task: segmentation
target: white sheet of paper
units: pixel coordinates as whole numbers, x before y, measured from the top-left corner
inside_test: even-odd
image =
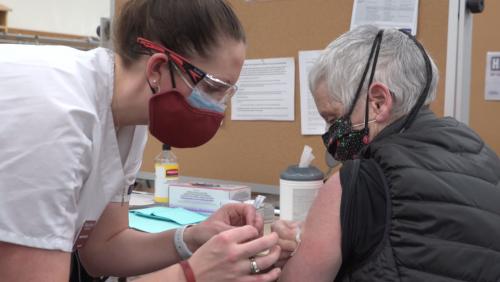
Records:
[[[416,35],[417,31],[418,9],[418,0],[355,0],[354,3],[351,21],[351,29],[364,24],[372,24],[382,28],[389,28],[406,29],[410,31],[412,35]]]
[[[485,78],[485,100],[500,100],[500,52],[488,52],[487,55]]]
[[[232,97],[231,104],[231,116],[232,120],[275,120],[294,121],[294,107],[295,69],[294,58],[289,58],[251,59],[245,61],[240,77],[237,83],[238,87],[237,93]]]
[[[142,193],[132,192],[132,193],[130,196],[129,205],[132,206],[141,206],[154,204],[153,194],[149,193]]]
[[[320,116],[309,88],[309,83],[308,78],[310,70],[316,60],[319,56],[321,52],[320,50],[315,50],[311,51],[299,51],[299,70],[301,114],[301,135],[322,135],[325,131],[326,123],[322,117]]]

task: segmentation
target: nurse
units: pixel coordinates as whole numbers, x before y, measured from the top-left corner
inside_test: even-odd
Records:
[[[92,276],[128,276],[155,272],[143,277],[144,281],[270,281],[277,280],[280,270],[271,268],[280,253],[277,234],[259,237],[263,226],[262,220],[249,205],[226,205],[203,223],[183,229],[155,234],[142,233],[128,228],[128,192],[140,167],[148,129],[150,133],[162,142],[180,148],[200,146],[212,138],[224,117],[227,101],[236,90],[236,85],[245,57],[245,36],[241,24],[228,4],[223,0],[129,0],[115,22],[114,39],[115,52],[101,48],[85,52],[66,47],[15,45],[0,45],[0,281],[67,281],[73,267],[72,279],[84,281],[87,272]],[[271,249],[267,255],[254,258],[255,254]]]

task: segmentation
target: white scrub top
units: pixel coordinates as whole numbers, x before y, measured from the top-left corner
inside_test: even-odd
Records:
[[[114,62],[113,52],[99,47],[88,52],[60,46],[0,45],[0,241],[38,248],[71,251],[76,236],[85,221],[98,219],[108,203],[126,201],[128,188],[134,181],[141,164],[143,151],[147,137],[147,126],[128,126],[115,130],[111,109],[111,102],[113,90]]]

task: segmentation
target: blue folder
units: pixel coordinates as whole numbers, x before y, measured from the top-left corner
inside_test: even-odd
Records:
[[[205,220],[208,217],[182,208],[172,208],[161,206],[156,207],[151,207],[142,209],[130,210],[129,213],[129,227],[149,233],[156,233],[178,228],[184,225],[199,223]]]

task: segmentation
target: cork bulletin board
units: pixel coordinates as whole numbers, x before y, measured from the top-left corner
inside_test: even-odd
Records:
[[[232,121],[228,112],[220,130],[210,142],[198,148],[188,149],[174,149],[175,154],[179,157],[180,175],[274,185],[279,184],[279,175],[287,166],[298,162],[304,145],[312,146],[316,158],[312,163],[324,171],[328,170],[324,158],[324,147],[319,136],[302,136],[300,129],[300,101],[298,75],[298,51],[323,49],[328,43],[349,29],[353,4],[352,0],[260,0],[253,1],[229,0],[246,29],[248,45],[247,59],[282,57],[294,57],[296,65],[295,83],[295,121]],[[420,0],[417,37],[428,50],[438,66],[441,78],[445,78],[448,13],[448,0]],[[151,136],[144,154],[141,171],[154,172],[154,157],[160,152],[161,144]],[[444,81],[441,81],[438,90],[438,97],[431,108],[439,115],[443,115],[444,101]]]

